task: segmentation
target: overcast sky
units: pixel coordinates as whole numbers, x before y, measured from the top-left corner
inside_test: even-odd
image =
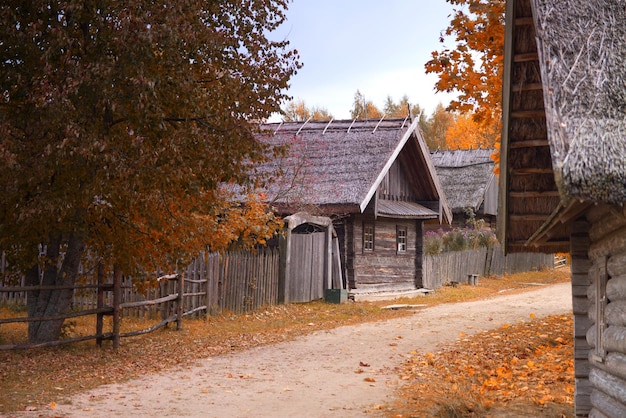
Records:
[[[437,76],[425,74],[424,65],[430,58],[431,52],[442,48],[439,38],[440,32],[447,27],[452,6],[444,0],[293,0],[289,5],[286,22],[273,36],[289,39],[291,47],[298,50],[304,66],[292,80],[288,94],[294,98],[304,100],[308,107],[324,107],[337,119],[349,119],[355,93],[358,89],[381,110],[388,95],[398,102],[405,93],[413,104],[420,104],[429,116],[439,102],[447,106],[451,96],[433,91]]]

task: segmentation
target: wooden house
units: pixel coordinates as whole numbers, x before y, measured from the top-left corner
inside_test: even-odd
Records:
[[[575,325],[575,372],[576,380],[575,409],[578,416],[626,417],[626,211],[624,207],[626,195],[626,8],[623,1],[611,0],[591,2],[584,0],[507,0],[504,85],[503,90],[503,133],[501,149],[499,224],[500,239],[508,251],[570,252],[572,260],[572,290]]]
[[[361,120],[315,121],[263,125],[260,140],[271,145],[289,145],[289,152],[271,160],[271,170],[280,170],[281,174],[275,181],[266,186],[266,192],[278,212],[286,215],[303,211],[332,218],[338,241],[345,286],[351,294],[387,291],[403,291],[421,288],[422,272],[422,225],[425,220],[433,219],[449,223],[452,215],[448,207],[424,141],[419,131],[417,121],[402,119]]]
[[[494,168],[495,164],[491,157],[494,149],[474,149],[472,150],[448,150],[431,152],[431,157],[453,215],[453,226],[462,227],[467,226],[469,210],[478,219],[484,220],[486,226],[495,228],[498,200],[498,183]]]

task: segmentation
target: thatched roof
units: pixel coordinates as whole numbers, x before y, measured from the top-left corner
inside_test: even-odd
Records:
[[[594,202],[621,203],[626,201],[626,9],[624,1],[605,1],[571,0],[566,2],[555,0],[533,0],[539,56],[543,71],[548,133],[558,185],[564,196]]]
[[[597,203],[622,203],[626,201],[626,80],[623,75],[626,64],[626,12],[623,1],[551,0],[508,0],[507,5],[504,87],[503,92],[503,134],[501,150],[500,236],[509,251],[527,251],[533,248],[548,252],[569,250],[568,223],[590,205]]]
[[[379,121],[362,121],[343,120],[319,122],[294,122],[262,125],[261,141],[274,145],[289,145],[289,152],[286,157],[273,160],[272,165],[282,170],[283,174],[276,182],[268,187],[268,194],[276,196],[279,204],[292,207],[312,205],[325,208],[325,213],[362,213],[369,204],[382,180],[396,161],[401,163],[415,194],[423,201],[437,202],[441,209],[436,215],[447,219],[451,217],[424,141],[415,122],[405,119],[384,119]]]
[[[454,213],[461,213],[467,208],[472,208],[476,214],[485,200],[485,194],[490,186],[495,182],[494,165],[491,155],[494,151],[493,149],[476,149],[474,150],[460,150],[438,151],[431,153],[431,157],[449,204]]]

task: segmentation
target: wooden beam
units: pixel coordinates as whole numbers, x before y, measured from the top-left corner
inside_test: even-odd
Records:
[[[557,190],[552,190],[550,191],[511,191],[508,193],[509,197],[514,198],[544,198],[559,197],[560,195]]]
[[[547,147],[549,146],[547,138],[545,139],[528,140],[518,141],[513,141],[509,143],[509,148],[512,149],[528,148],[539,147]]]
[[[521,110],[511,111],[510,114],[511,118],[545,118],[545,110],[541,109],[542,110],[536,109],[538,110]]]
[[[536,52],[532,52],[530,53],[523,53],[515,54],[512,60],[516,63],[538,61],[538,53]]]
[[[564,240],[560,240],[558,241],[550,241],[541,243],[541,246],[562,246],[566,245],[569,246],[569,241]],[[509,246],[510,245],[522,246],[526,247],[530,246],[527,241],[523,240],[510,240],[507,242]]]
[[[510,172],[513,175],[530,175],[547,174],[551,174],[554,172],[552,168],[536,168],[530,167],[532,168],[523,168],[511,169]]]
[[[513,214],[509,215],[509,219],[513,221],[527,221],[540,222],[544,222],[549,218],[550,214],[535,214],[529,213],[531,214]]]
[[[514,92],[522,92],[533,91],[542,90],[543,87],[541,83],[523,83],[519,84],[516,84],[511,86],[511,90]]]
[[[514,22],[515,26],[524,26],[533,25],[534,23],[532,16],[528,16],[530,17],[517,17]]]

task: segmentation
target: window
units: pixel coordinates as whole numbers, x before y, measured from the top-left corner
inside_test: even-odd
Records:
[[[398,253],[402,253],[406,252],[407,248],[407,228],[402,226],[398,226],[397,229],[397,251]]]
[[[371,224],[367,223],[363,225],[363,250],[366,251],[373,251],[374,249],[374,228],[373,224]]]

